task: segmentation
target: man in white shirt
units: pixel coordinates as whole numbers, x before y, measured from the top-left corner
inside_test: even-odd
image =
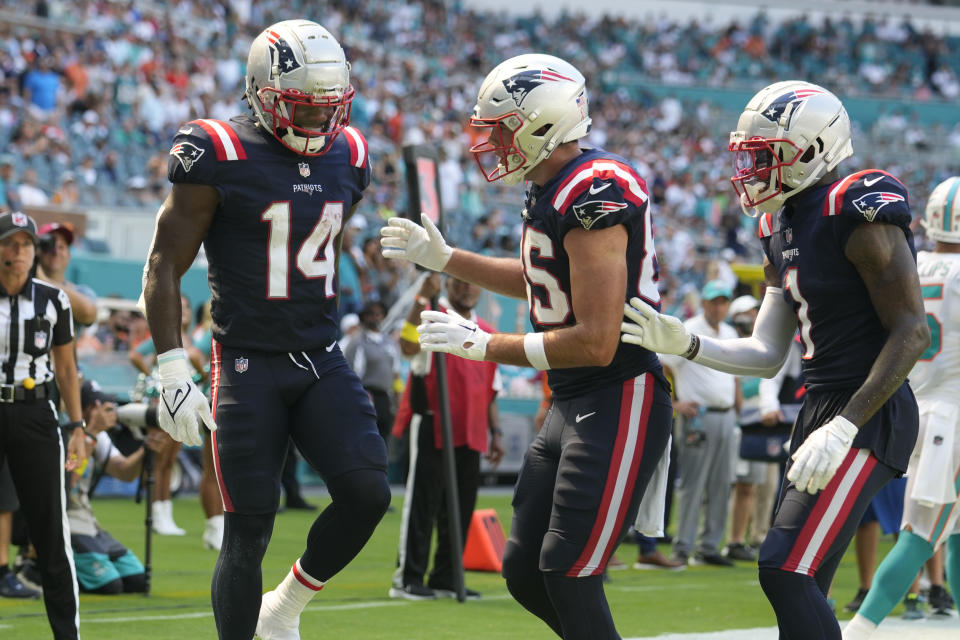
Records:
[[[678,416],[675,440],[679,447],[678,463],[681,479],[678,494],[679,518],[674,546],[675,560],[732,567],[732,562],[719,553],[718,546],[725,530],[733,473],[733,448],[736,442],[736,409],[739,402],[738,382],[735,376],[712,369],[677,356],[661,356],[662,364],[671,371],[677,400],[673,405]],[[737,338],[737,332],[724,321],[730,305],[732,293],[728,285],[718,279],[707,283],[701,292],[702,312],[684,323],[689,331],[721,339]],[[705,504],[704,528],[694,551],[701,504]]]

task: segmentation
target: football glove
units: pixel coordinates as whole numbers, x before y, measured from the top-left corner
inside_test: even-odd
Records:
[[[635,344],[655,352],[672,355],[685,355],[691,351],[695,342],[694,336],[690,333],[679,319],[672,316],[661,314],[639,298],[635,297],[630,300],[630,305],[624,304],[624,314],[627,319],[621,325],[621,342]]]
[[[380,230],[382,255],[387,258],[408,260],[436,272],[442,272],[451,257],[453,249],[447,245],[440,232],[426,214],[421,213],[422,226],[406,218],[392,217]]]
[[[203,443],[203,423],[212,431],[217,430],[207,399],[193,381],[190,372],[190,366],[183,348],[177,348],[165,352],[158,357],[158,364],[162,391],[158,411],[158,420],[160,427],[174,439],[188,445],[200,447]]]
[[[448,353],[472,360],[484,360],[487,345],[490,339],[490,334],[484,331],[475,323],[451,311],[445,312],[426,310],[421,313],[421,324],[418,328],[419,340],[422,350]]]
[[[793,482],[798,490],[814,494],[825,488],[843,462],[858,431],[857,427],[847,419],[838,415],[810,434],[792,456],[793,462],[787,475],[788,481]]]

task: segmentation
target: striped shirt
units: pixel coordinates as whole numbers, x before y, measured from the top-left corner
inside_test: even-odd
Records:
[[[74,336],[72,316],[68,297],[61,289],[37,279],[30,279],[17,295],[6,295],[0,290],[0,384],[21,384],[28,377],[33,378],[37,384],[49,381],[54,377],[49,355],[50,348],[70,343]]]

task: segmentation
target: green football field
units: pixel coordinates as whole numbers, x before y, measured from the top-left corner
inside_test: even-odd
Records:
[[[530,640],[555,637],[546,627],[512,600],[498,574],[467,572],[467,585],[483,593],[483,600],[461,603],[451,600],[423,602],[396,601],[387,597],[396,556],[401,499],[394,497],[395,510],[388,513],[361,554],[323,589],[301,617],[302,638],[427,638],[432,639],[493,638]],[[203,549],[199,541],[204,519],[196,498],[177,499],[174,513],[178,524],[189,531],[184,538],[154,536],[152,595],[81,596],[81,632],[84,639],[187,639],[217,638],[210,605],[210,578],[217,554]],[[759,587],[754,567],[744,562],[735,568],[691,567],[681,572],[654,572],[629,569],[613,572],[606,590],[619,631],[624,637],[651,636],[668,632],[694,632],[774,626],[774,617]],[[263,565],[264,589],[273,588],[299,555],[314,514],[288,511],[277,516],[274,534]],[[111,533],[142,557],[144,508],[127,499],[100,499],[94,502],[99,520]],[[41,602],[0,599],[0,637],[4,640],[34,640],[51,637]],[[834,593],[841,607],[857,590],[855,561],[852,551],[847,554],[835,580]],[[503,491],[489,494],[483,491],[477,508],[495,508],[505,528],[510,524],[509,496]],[[631,565],[637,550],[634,545],[623,545],[616,556]],[[886,538],[881,545],[881,558],[890,546]],[[329,499],[316,496],[310,500],[322,505]]]

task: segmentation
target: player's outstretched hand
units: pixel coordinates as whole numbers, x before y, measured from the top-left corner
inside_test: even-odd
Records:
[[[158,409],[158,421],[161,428],[177,441],[193,446],[201,446],[203,442],[203,428],[204,423],[211,431],[217,430],[207,399],[192,380],[190,373],[190,367],[183,349],[178,348],[165,352],[158,357],[158,362],[162,392]]]
[[[448,353],[472,360],[484,360],[486,349],[490,336],[475,323],[451,311],[445,312],[426,310],[421,313],[421,324],[418,328],[419,340],[422,350]]]
[[[405,218],[393,217],[379,230],[383,257],[408,260],[436,272],[442,272],[452,254],[452,248],[447,245],[441,233],[425,213],[421,213],[422,227],[414,222]]]
[[[813,432],[792,455],[793,462],[787,474],[788,481],[793,482],[798,490],[814,494],[825,488],[843,462],[858,431],[856,426],[844,417],[838,415]]]
[[[625,318],[621,326],[621,342],[635,344],[655,352],[673,355],[684,355],[690,350],[693,337],[679,319],[672,316],[661,314],[648,304],[635,296],[624,307]]]

